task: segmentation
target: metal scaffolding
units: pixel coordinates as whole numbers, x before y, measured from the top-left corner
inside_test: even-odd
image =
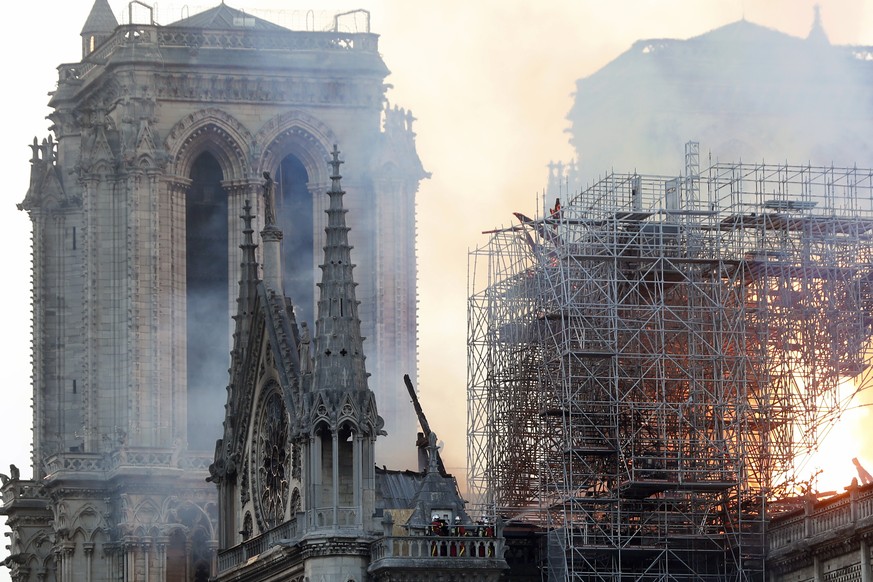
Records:
[[[873,171],[847,168],[776,165],[713,164],[700,173],[697,144],[687,144],[685,176],[677,178],[631,174],[611,174],[564,205],[530,219],[519,214],[517,226],[492,232],[487,244],[471,253],[468,319],[468,479],[475,500],[500,515],[539,523],[548,534],[545,571],[555,580],[763,580],[765,528],[771,501],[797,494],[803,462],[847,405],[839,388],[848,378],[866,383],[866,351],[873,327]]]

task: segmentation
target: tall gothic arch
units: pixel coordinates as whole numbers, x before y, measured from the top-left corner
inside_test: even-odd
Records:
[[[337,135],[320,120],[300,110],[294,110],[279,115],[269,120],[255,137],[255,142],[264,146],[257,165],[276,179],[277,187],[278,225],[283,232],[283,263],[285,290],[296,302],[298,320],[313,323],[315,315],[315,287],[320,240],[325,224],[325,195],[329,182],[325,169],[331,145],[339,140]]]

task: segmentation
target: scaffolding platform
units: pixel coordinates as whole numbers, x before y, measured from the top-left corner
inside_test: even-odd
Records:
[[[762,580],[769,502],[792,493],[799,478],[797,460],[817,449],[821,438],[850,403],[841,397],[840,384],[853,377],[859,383],[871,381],[865,352],[873,334],[873,170],[802,165],[714,164],[701,170],[695,144],[688,144],[685,175],[672,177],[612,173],[552,211],[513,227],[490,232],[487,244],[470,253],[468,349],[468,479],[473,497],[484,507],[512,516],[521,512],[514,500],[537,500],[537,510],[525,506],[524,514],[550,531],[561,531],[568,581],[626,578],[621,569],[647,561],[679,582],[703,579]],[[670,555],[703,547],[717,571],[676,572]],[[646,543],[626,543],[633,531],[645,532]],[[608,559],[571,559],[573,555],[609,553]],[[606,544],[591,537],[595,531],[615,533]]]
[[[656,494],[672,491],[717,492],[730,490],[739,484],[735,481],[675,481],[667,479],[659,479],[654,478],[650,479],[629,480],[621,482],[618,487],[618,495],[628,499],[644,499]]]

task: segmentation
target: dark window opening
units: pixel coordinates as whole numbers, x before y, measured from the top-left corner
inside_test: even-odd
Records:
[[[228,273],[228,200],[221,183],[223,176],[221,168],[216,159],[209,153],[203,153],[194,162],[190,177],[192,181],[186,203],[187,305],[187,368],[189,445],[196,449],[210,450],[223,422],[229,350]]]
[[[165,551],[166,553],[166,563],[165,578],[166,582],[185,582],[186,578],[187,568],[186,540],[184,535],[179,531],[175,531],[170,535],[170,539]]]
[[[304,166],[296,157],[289,155],[283,159],[278,170],[277,213],[277,221],[284,234],[282,251],[283,263],[283,281],[286,295],[290,297],[295,308],[298,324],[304,321],[313,323],[315,314],[314,280],[313,208],[312,197],[308,189],[308,175]]]

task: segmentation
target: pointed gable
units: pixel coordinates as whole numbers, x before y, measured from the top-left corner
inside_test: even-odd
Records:
[[[222,543],[227,544],[264,532],[294,518],[301,504],[301,461],[299,445],[292,443],[302,426],[301,375],[298,350],[301,343],[291,301],[259,279],[252,225],[254,219],[250,202],[246,200],[243,217],[242,270],[239,289],[223,437],[216,445],[214,462],[210,467],[210,480],[218,482],[222,508]]]
[[[216,471],[232,466],[229,461],[242,456],[259,390],[266,382],[278,384],[286,408],[292,416],[290,420],[292,432],[301,420],[296,413],[300,408],[300,374],[298,348],[299,340],[297,326],[290,299],[280,296],[257,280],[257,266],[253,236],[251,207],[248,199],[244,208],[243,253],[242,272],[235,319],[234,343],[231,355],[230,379],[224,426],[223,446],[216,450]],[[213,479],[218,480],[228,475],[213,474]]]
[[[714,29],[701,35],[692,38],[684,42],[712,44],[724,44],[735,46],[746,44],[761,45],[777,45],[781,43],[792,43],[803,42],[797,38],[772,28],[760,25],[744,19]]]
[[[242,28],[258,31],[288,31],[288,29],[251,15],[222,3],[220,5],[205,11],[173,23],[169,26],[178,27],[197,28],[207,30],[230,30]]]
[[[81,32],[82,35],[95,35],[111,34],[118,26],[118,22],[107,0],[95,0]]]

